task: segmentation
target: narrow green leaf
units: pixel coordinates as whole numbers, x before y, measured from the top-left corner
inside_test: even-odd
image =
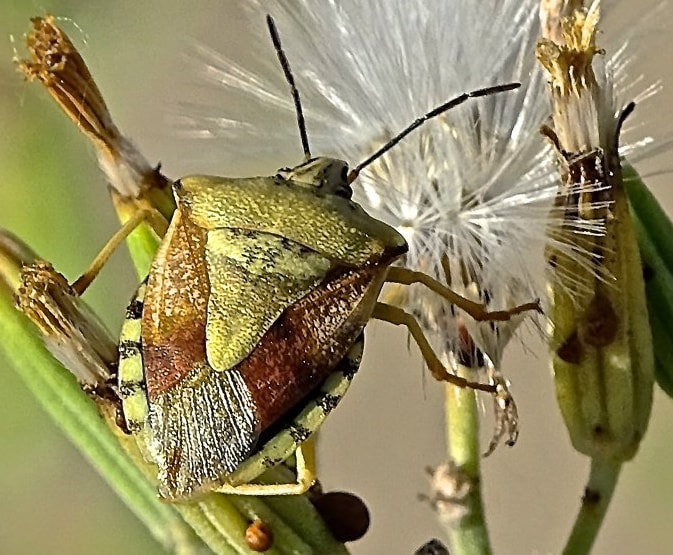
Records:
[[[655,375],[657,383],[669,396],[673,398],[673,329],[670,324],[673,320],[673,223],[632,166],[624,165],[624,183],[629,199],[636,234],[643,263],[647,301],[655,355]]]
[[[0,334],[3,338],[0,348],[45,410],[77,447],[86,456],[134,513],[141,519],[155,538],[166,548],[185,547],[190,546],[195,549],[200,544],[173,508],[159,501],[155,489],[119,447],[119,443],[103,420],[95,404],[83,393],[73,375],[59,364],[47,350],[31,322],[15,308],[12,292],[4,283],[0,283]]]

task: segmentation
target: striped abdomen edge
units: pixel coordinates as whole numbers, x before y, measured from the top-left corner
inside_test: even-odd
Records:
[[[138,432],[143,428],[149,411],[142,354],[141,331],[143,304],[146,287],[145,281],[138,289],[127,308],[125,318],[121,329],[119,345],[118,388],[119,395],[122,401],[123,413],[128,430],[134,433]]]

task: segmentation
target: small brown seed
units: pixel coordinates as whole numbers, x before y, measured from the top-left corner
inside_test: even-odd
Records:
[[[245,534],[245,540],[247,545],[252,551],[259,552],[264,552],[270,549],[273,544],[273,532],[269,525],[260,519],[256,519],[247,527]]]
[[[355,495],[347,492],[328,492],[312,502],[336,540],[342,542],[346,542],[358,540],[367,532],[370,522],[369,512],[363,501]]]

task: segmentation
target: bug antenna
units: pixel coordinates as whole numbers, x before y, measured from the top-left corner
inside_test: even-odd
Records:
[[[521,83],[509,83],[480,89],[464,93],[446,102],[413,121],[413,122],[365,160],[356,166],[348,175],[348,184],[352,183],[357,177],[362,169],[370,164],[392,148],[413,131],[429,120],[463,103],[471,98],[486,96],[516,89],[520,87]]]
[[[299,92],[296,86],[289,62],[282,47],[279,35],[273,18],[267,14],[266,18],[267,24],[274,48],[276,52],[287,82],[290,86],[294,103],[303,151],[306,159],[310,159],[310,151],[305,123]]]

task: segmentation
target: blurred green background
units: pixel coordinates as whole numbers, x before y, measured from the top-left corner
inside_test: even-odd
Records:
[[[12,64],[12,34],[20,54],[30,17],[48,12],[69,18],[61,23],[82,51],[118,123],[152,163],[161,160],[170,176],[194,170],[193,156],[208,144],[188,145],[176,137],[164,115],[188,94],[189,63],[182,54],[195,37],[219,49],[238,49],[245,55],[246,29],[235,0],[202,0],[188,4],[174,0],[88,2],[48,0],[38,3],[0,0],[0,36],[6,39],[0,57],[0,225],[17,233],[73,280],[117,227],[92,148],[38,85],[27,85]],[[424,467],[441,462],[443,454],[442,389],[424,379],[417,353],[407,354],[403,332],[375,324],[370,331],[364,367],[340,410],[330,417],[323,434],[321,475],[327,488],[354,490],[367,501],[373,514],[371,534],[352,548],[357,554],[410,553],[430,537],[441,535],[430,507],[416,496],[427,491]],[[160,551],[153,540],[45,415],[6,362],[0,359],[0,554],[153,553]],[[501,448],[484,463],[487,512],[497,553],[558,553],[574,519],[587,469],[587,461],[571,450],[555,404],[547,360],[539,340],[526,337],[526,349],[515,344],[506,365],[521,411],[522,435],[516,449]],[[673,401],[658,393],[650,429],[635,463],[627,464],[595,553],[670,553],[670,516],[673,512]],[[659,18],[661,29],[645,34],[648,55],[637,66],[649,82],[660,79],[669,87],[636,112],[636,117],[655,122],[645,132],[671,134],[670,87],[673,82],[670,32],[664,32],[673,19],[670,4]],[[125,253],[118,253],[86,297],[116,334],[135,281]],[[637,166],[647,181],[665,205],[671,208],[670,154]],[[617,6],[606,33],[656,6],[658,0]],[[253,171],[243,167],[222,167],[214,146],[211,165],[203,171],[238,174]],[[267,161],[255,171],[267,172],[275,166]]]

